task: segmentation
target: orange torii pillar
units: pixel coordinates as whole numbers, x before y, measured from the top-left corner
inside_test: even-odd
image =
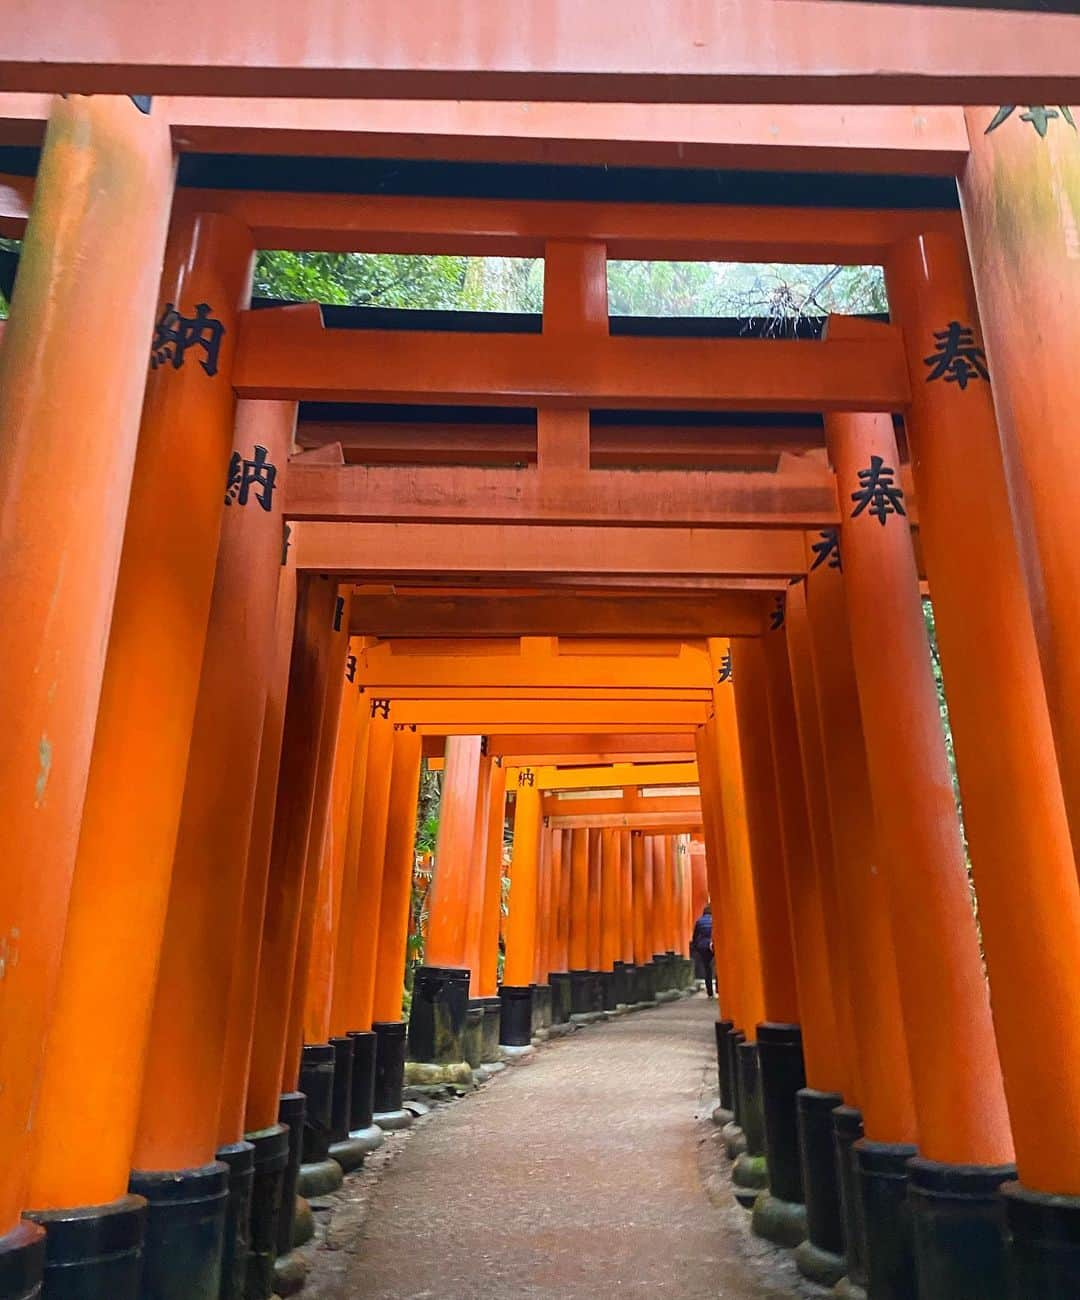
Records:
[[[692,913],[692,867],[690,855],[690,835],[684,832],[677,837],[678,930],[676,952],[683,969],[681,985],[684,989],[694,985],[693,963],[689,955],[689,945],[696,915]]]
[[[253,1017],[247,1094],[244,1124],[246,1131],[260,1131],[280,1120],[290,1127],[290,1148],[277,1235],[278,1254],[290,1249],[304,1110],[303,1094],[281,1093],[293,969],[295,964],[301,899],[325,702],[330,673],[334,670],[329,658],[336,590],[325,578],[309,577],[299,583],[274,802],[260,802],[261,786],[256,796],[256,809],[265,808],[272,818],[265,901]],[[250,857],[268,850],[255,846],[263,827],[254,822]],[[276,740],[277,726],[271,726],[269,714],[264,730],[269,744]],[[260,782],[273,771],[265,769],[260,755]]]
[[[571,981],[571,1019],[594,1016],[594,980],[589,967],[589,889],[591,832],[584,828],[576,828],[568,832],[570,839],[570,884],[568,930],[568,958]]]
[[[4,966],[0,1040],[0,1134],[5,1158],[0,1190],[0,1267],[32,1290],[42,1276],[44,1243],[41,1229],[19,1218],[26,1206],[43,1044],[52,1010],[102,681],[173,183],[173,160],[167,119],[159,109],[144,115],[127,95],[71,96],[52,100],[11,310],[0,347],[0,574],[8,620],[0,652],[0,792],[6,861],[0,910],[0,953]],[[140,1208],[126,1197],[126,1169],[110,1196],[122,1200],[98,1212],[107,1225],[118,1215],[138,1237]],[[58,1260],[80,1249],[54,1224],[49,1251]],[[99,319],[106,304],[121,305],[109,317],[109,344],[83,322]],[[116,1286],[117,1300],[132,1294],[130,1274]],[[72,1203],[62,1188],[58,1204]]]
[[[497,758],[491,767],[488,785],[488,806],[486,820],[486,839],[483,848],[484,891],[483,900],[483,917],[480,931],[478,996],[483,1008],[481,1074],[490,1073],[502,1067],[500,1047],[501,1001],[498,992],[498,964],[502,898],[503,854],[506,795],[506,770]]]
[[[245,1122],[255,1017],[258,976],[285,709],[295,628],[297,587],[294,549],[283,543],[270,652],[272,657],[259,751],[242,908],[230,990],[225,1044],[222,1056],[218,1132],[219,1145],[227,1145],[243,1133],[255,1148],[248,1254],[247,1287],[250,1300],[268,1300],[273,1293],[278,1224],[290,1135],[287,1126],[276,1122],[254,1131]]]
[[[788,588],[784,629],[811,850],[820,893],[820,913],[836,1037],[836,1053],[824,1061],[816,1051],[806,1057],[811,1084],[798,1094],[800,1140],[808,1236],[795,1252],[796,1264],[803,1275],[823,1285],[833,1285],[845,1274],[845,1237],[832,1113],[845,1103],[857,1114],[860,1092],[847,947],[846,923],[840,908],[818,706],[815,689],[806,606],[806,582]],[[769,645],[770,675],[780,672]],[[811,990],[803,998],[805,1003],[815,996]]]
[[[920,542],[933,599],[995,1024],[1021,1184],[1005,1188],[1017,1238],[1017,1258],[1029,1289],[1045,1290],[1042,1268],[1065,1270],[1051,1286],[1068,1292],[1080,1285],[1080,1259],[1050,1259],[1041,1234],[1059,1232],[1058,1196],[1080,1197],[1080,1000],[1075,987],[1075,955],[1080,944],[1080,896],[1037,645],[1010,507],[1010,494],[1023,506],[1026,491],[1021,483],[1006,484],[988,382],[970,375],[971,349],[955,343],[952,323],[969,329],[977,349],[974,305],[962,252],[947,237],[928,236],[897,248],[886,265],[890,300],[902,325],[912,378],[912,403],[906,420],[920,510]],[[1039,1042],[1039,1065],[1032,1066],[1031,1042]],[[958,375],[956,346],[968,348],[960,358],[963,386]],[[1033,192],[1046,182],[1032,177]]]
[[[671,947],[671,897],[673,885],[668,837],[661,835],[651,835],[647,841],[650,848],[652,887],[652,927],[653,961],[657,971],[657,995],[661,1001],[670,999],[674,994],[673,951]]]
[[[599,832],[600,844],[601,900],[600,923],[600,950],[599,963],[602,1010],[614,1012],[618,1004],[615,967],[621,951],[619,929],[620,920],[619,891],[621,870],[620,853],[620,832],[613,828],[605,828]]]
[[[948,765],[910,531],[903,513],[902,492],[882,486],[886,468],[900,464],[889,415],[826,415],[826,436],[841,508],[840,546],[854,661],[863,716],[873,720],[864,730],[879,850],[891,906],[896,957],[919,1136],[919,1158],[908,1163],[906,1173],[920,1193],[912,1198],[914,1261],[921,1291],[960,1297],[1006,1297],[1003,1209],[995,1188],[1014,1174],[1012,1141],[953,788]],[[869,1206],[884,1210],[888,1199],[869,1185],[875,1179],[892,1190],[899,1211],[905,1168],[898,1154],[864,1142],[859,1153]],[[882,700],[902,701],[904,727],[880,726]],[[871,1288],[878,1265],[873,1253],[874,1225],[869,1214]],[[963,1213],[955,1205],[955,1193],[963,1194]],[[871,488],[876,466],[880,493]]]
[[[632,951],[633,969],[629,996],[632,1004],[642,1004],[653,1001],[651,958],[648,941],[646,886],[646,840],[642,831],[631,831],[630,844],[630,862],[632,886]]]
[[[802,1029],[802,1055],[795,1039],[775,1030],[760,1040],[772,1203],[755,1208],[756,1227],[766,1236],[782,1242],[807,1229],[811,1203],[822,1195],[811,1183],[822,1172],[813,1166],[813,1157],[832,1157],[831,1122],[826,1111],[817,1144],[804,1141],[806,1106],[812,1108],[811,1133],[824,1096],[835,1106],[842,1103],[841,1053],[827,950],[821,882],[812,842],[785,627],[774,619],[762,642],[767,687],[768,711]],[[830,1228],[839,1229],[839,1204],[833,1159],[829,1158],[824,1192]],[[835,1246],[838,1232],[825,1232],[828,1247]],[[792,1208],[791,1200],[805,1203]]]
[[[329,651],[329,676],[326,690],[299,911],[296,952],[287,1024],[282,1086],[284,1094],[296,1086],[305,1099],[301,1165],[296,1189],[304,1196],[322,1194],[341,1185],[342,1169],[329,1155],[335,1052],[330,1042],[304,1044],[304,1015],[311,964],[316,907],[325,860],[323,850],[329,822],[334,763],[341,735],[339,724],[345,683],[349,638],[349,596],[335,595]]]
[[[634,978],[633,911],[633,887],[631,849],[631,830],[619,831],[620,884],[619,889],[619,959],[616,964],[617,976],[617,1003],[628,1006],[636,1002]]]
[[[193,1169],[217,1157],[230,1166],[230,1194],[222,1270],[222,1296],[241,1297],[245,1285],[252,1179],[258,1171],[261,1203],[267,1202],[264,1189],[289,1141],[286,1128],[276,1124],[244,1141],[242,1113],[232,1106],[222,1137],[221,1106],[226,1076],[221,1067],[228,1035],[232,983],[241,976],[243,905],[267,696],[275,666],[275,622],[282,543],[281,474],[291,446],[296,414],[295,403],[240,402],[237,412],[234,454],[247,459],[261,446],[273,478],[225,509],[151,1019],[133,1164],[143,1170]]]
[[[533,1034],[533,981],[538,923],[538,896],[541,823],[541,792],[527,777],[533,775],[522,768],[515,796],[513,842],[510,872],[510,893],[506,932],[506,956],[500,996],[502,1001],[500,1041],[505,1054],[518,1055],[530,1052]]]
[[[373,936],[370,925],[358,925],[352,936],[352,943],[376,943],[371,1029],[376,1041],[373,1102],[375,1123],[383,1130],[409,1126],[412,1116],[402,1105],[405,1068],[406,1024],[402,1014],[414,863],[418,796],[422,755],[422,737],[409,729],[394,730],[383,873],[377,931]]]
[[[333,763],[329,814],[324,832],[313,923],[312,944],[303,1018],[304,1043],[333,1049],[331,1114],[326,1152],[345,1172],[361,1163],[364,1151],[347,1145],[353,1069],[353,1041],[345,1035],[333,1035],[331,1027],[334,968],[339,958],[344,959],[345,931],[341,924],[341,907],[352,796],[352,780],[357,744],[366,744],[366,728],[362,733],[360,717],[368,715],[367,701],[350,681],[347,657]]]
[[[590,828],[588,834],[588,901],[587,910],[588,966],[591,981],[592,1011],[598,1014],[603,1010],[603,998],[600,965],[602,883],[602,839],[600,829]]]
[[[782,1238],[798,1234],[796,1206],[802,1203],[801,1177],[794,1126],[795,1093],[806,1083],[802,1059],[801,1022],[776,773],[770,731],[766,660],[761,637],[734,640],[731,658],[761,959],[765,1019],[756,1027],[757,1085],[760,1091],[762,1122],[762,1152],[747,1133],[747,1158],[740,1157],[732,1174],[737,1187],[759,1187],[766,1171],[754,1157],[765,1154],[771,1198],[754,1220],[763,1235]],[[744,1071],[752,1072],[751,1048],[744,1044],[739,1049]],[[783,615],[780,602],[771,624],[778,625]]]
[[[249,297],[253,252],[249,229],[226,216],[180,218],[170,234],[160,292],[161,314],[138,443],[58,978],[39,1086],[29,1200],[34,1209],[53,1210],[112,1203],[128,1190],[152,1202],[144,1239],[142,1286],[151,1295],[168,1279],[194,1297],[217,1293],[229,1168],[213,1158],[182,1174],[131,1171],[156,971],[160,953],[226,494],[232,485],[235,400],[231,380],[237,314]],[[206,1196],[215,1226],[187,1247],[178,1223],[177,1178],[194,1200]],[[204,318],[191,346],[180,317]]]
[[[480,963],[481,932],[483,927],[487,883],[486,854],[492,760],[486,753],[486,739],[482,737],[476,782],[476,804],[473,825],[473,837],[470,859],[473,865],[469,885],[470,894],[466,911],[465,946],[465,965],[469,972],[469,988],[463,1044],[464,1059],[473,1071],[478,1070],[482,1062],[485,1008],[479,992],[481,980]]]
[[[545,829],[541,828],[539,835],[537,893],[537,912],[532,999],[534,1034],[546,1040],[552,1020],[552,992],[548,977],[549,954],[548,943],[552,881],[551,836]]]
[[[470,1082],[472,1073],[465,1059],[464,1037],[468,1015],[470,974],[468,945],[471,909],[482,907],[483,891],[474,887],[484,865],[474,858],[479,785],[483,740],[480,735],[448,737],[434,879],[429,898],[429,920],[424,964],[415,970],[408,1036],[410,1062],[405,1073],[419,1082]]]
[[[860,1191],[861,1177],[852,1145],[864,1135],[873,1142],[914,1148],[917,1131],[894,951],[892,923],[883,872],[871,869],[878,856],[863,729],[849,635],[843,578],[840,569],[824,562],[812,570],[805,582],[805,599],[798,587],[789,589],[787,618],[806,618],[820,727],[836,875],[836,891],[850,971],[849,990],[857,1067],[857,1093],[844,1097],[847,1104],[832,1111],[845,1226],[847,1275],[852,1284],[865,1286],[867,1246]]]
[[[568,915],[570,872],[570,832],[560,828],[545,831],[550,838],[552,885],[549,922],[550,930],[548,983],[551,989],[552,1013],[552,1026],[567,1023],[571,1014],[571,996],[565,928]]]
[[[690,866],[690,896],[689,900],[691,919],[691,935],[693,925],[702,914],[706,904],[710,902],[710,894],[706,856],[706,847],[703,839],[695,835],[691,837],[688,850]]]
[[[362,711],[366,710],[366,745],[355,749],[337,956],[334,965],[330,1027],[333,1038],[349,1037],[354,1045],[348,1140],[374,1150],[381,1142],[381,1128],[374,1120],[377,1037],[374,1028],[374,1010],[381,916],[397,730],[390,716],[390,705],[361,693]]]

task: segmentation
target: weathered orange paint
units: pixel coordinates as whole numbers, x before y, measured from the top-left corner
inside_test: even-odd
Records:
[[[972,152],[959,180],[964,223],[992,378],[996,413],[1014,515],[1028,572],[1028,587],[1075,857],[1080,862],[1080,659],[1075,650],[1080,617],[1080,553],[1074,543],[1077,480],[1080,473],[1074,429],[1078,398],[1075,303],[1080,299],[1080,261],[1077,257],[1077,195],[1080,191],[1080,169],[1075,134],[1060,116],[1051,119],[1045,137],[1040,139],[1018,113],[988,135],[992,109],[966,109]],[[1016,323],[1026,319],[1038,320],[1037,345]]]
[[[225,1077],[221,1062],[227,1039],[233,981],[243,978],[237,960],[250,957],[241,935],[252,824],[268,690],[275,665],[275,612],[278,599],[282,529],[279,491],[272,494],[271,509],[229,507],[223,521],[151,1018],[133,1163],[136,1168],[160,1170],[188,1168],[208,1162],[219,1144],[218,1103]],[[234,450],[248,457],[254,444],[265,446],[269,462],[284,470],[297,414],[293,405],[243,403],[237,408]]]
[[[710,899],[710,892],[706,859],[706,850],[704,840],[691,839],[689,849],[690,873],[691,877],[690,898],[690,910],[695,921],[702,913],[704,906]]]
[[[297,1088],[304,1038],[304,1014],[310,973],[316,909],[323,867],[329,864],[324,850],[329,826],[334,764],[339,738],[339,722],[345,683],[345,669],[349,643],[348,588],[344,596],[336,595],[328,657],[328,676],[319,746],[300,906],[297,945],[287,1026],[286,1052],[283,1064],[282,1092]],[[331,993],[328,979],[321,996],[328,1001]],[[337,617],[343,600],[343,617]],[[332,979],[332,952],[330,962]]]
[[[543,826],[541,817],[541,828],[538,832],[537,850],[536,913],[532,982],[538,985],[547,983],[546,954],[545,949],[547,910],[551,885],[551,838]]]
[[[515,796],[514,831],[510,877],[511,882],[506,932],[506,952],[503,981],[507,986],[526,987],[533,981],[536,954],[538,873],[541,823],[539,791],[526,785],[518,788]]]
[[[583,333],[487,334],[481,350],[471,335],[417,331],[325,329],[313,313],[247,312],[240,331],[236,386],[239,397],[292,400],[479,404],[497,406],[531,404],[570,408],[793,411],[895,409],[907,402],[909,392],[899,336],[886,328],[876,340],[854,343],[836,341],[682,338],[657,348],[651,339]]]
[[[751,1042],[756,1036],[756,1025],[765,1018],[761,949],[750,849],[740,741],[733,684],[730,678],[724,683],[717,682],[713,699],[714,720],[705,730],[715,748],[719,801],[719,820],[723,828],[730,883],[729,905],[734,915],[735,929],[732,940],[739,962],[739,1007],[744,1017],[740,1026]],[[711,639],[708,644],[717,676],[732,644],[724,639]]]
[[[272,648],[273,660],[265,702],[242,911],[229,1002],[227,1036],[223,1053],[218,1145],[233,1143],[242,1138],[250,1072],[263,923],[267,900],[268,874],[297,602],[296,572],[290,547],[279,573]]]
[[[354,945],[377,943],[372,1011],[372,1023],[401,1021],[402,1017],[403,995],[416,832],[417,804],[421,765],[421,739],[413,731],[394,731],[389,795],[384,868],[376,935],[368,908],[358,924],[348,932]]]
[[[429,921],[426,949],[426,963],[432,966],[467,970],[469,957],[468,938],[470,909],[481,902],[474,888],[474,878],[480,867],[473,857],[481,749],[481,735],[449,737],[446,744],[446,766],[440,815],[435,874],[429,898]]]
[[[332,763],[329,810],[318,859],[309,858],[307,870],[315,869],[317,876],[308,977],[303,1010],[303,1042],[324,1044],[330,1036],[331,1007],[347,838],[359,717],[368,704],[353,683],[344,682],[342,689]]]
[[[822,565],[808,576],[806,597],[813,669],[820,721],[839,904],[847,938],[854,1033],[859,1065],[859,1099],[867,1138],[887,1142],[916,1142],[917,1133],[906,1038],[902,1019],[891,916],[883,873],[873,868],[879,857],[873,820],[866,815],[873,806],[867,770],[862,718],[851,651],[843,579],[840,571]]]
[[[600,970],[602,887],[602,868],[601,864],[602,844],[602,833],[599,827],[591,827],[588,832],[588,896],[587,919],[588,949],[588,969],[594,972]]]
[[[873,722],[864,732],[879,857],[887,883],[894,935],[902,936],[895,949],[921,1151],[925,1158],[959,1164],[1004,1164],[1012,1162],[1013,1150],[951,776],[949,771],[910,532],[899,515],[885,527],[867,512],[846,518],[839,531],[851,644],[863,717],[876,719],[883,699],[903,700],[887,730]],[[850,500],[860,487],[859,472],[877,455],[886,466],[900,463],[891,417],[884,415],[827,416],[826,434],[840,501]],[[955,1072],[942,1067],[948,1060],[962,1063]]]
[[[716,725],[711,721],[698,731],[696,746],[700,783],[709,890],[713,908],[713,945],[715,956],[716,989],[718,1017],[730,1019],[740,1028],[745,1022],[741,991],[742,973],[746,964],[739,948],[739,927],[729,863],[717,760]],[[723,690],[723,684],[717,684],[716,691]]]
[[[632,857],[632,832],[628,829],[620,832],[619,849],[621,873],[620,886],[620,959],[627,964],[634,964],[634,895]]]
[[[319,744],[330,671],[330,647],[335,588],[327,579],[311,578],[298,584],[296,614],[277,781],[258,978],[245,1122],[246,1131],[256,1131],[276,1124],[285,1051],[307,848],[318,763]]]
[[[249,299],[253,251],[248,230],[229,219],[196,217],[173,228],[167,248],[160,297],[190,314],[197,302],[209,302],[225,325],[216,374],[209,376],[191,355],[182,369],[160,366],[148,379],[136,457],[62,955],[35,1116],[36,1140],[30,1199],[36,1209],[108,1201],[125,1192],[131,1163],[156,970],[160,952],[223,513],[223,492],[233,440],[235,400],[230,383],[237,312]]]
[[[731,657],[739,743],[743,776],[761,960],[765,1019],[783,1023],[800,1023],[800,1010],[792,941],[792,931],[775,770],[770,734],[765,654],[761,639],[745,639],[732,642]]]
[[[687,0],[611,0],[584,8],[573,0],[552,0],[510,12],[493,11],[481,0],[417,0],[403,29],[398,12],[328,0],[312,0],[302,12],[238,3],[224,10],[209,0],[193,0],[187,16],[202,40],[193,43],[184,26],[147,31],[137,0],[101,0],[91,23],[75,0],[60,1],[48,20],[30,0],[11,0],[12,31],[0,67],[5,84],[16,90],[115,91],[136,83],[146,93],[215,96],[225,81],[234,95],[267,98],[506,100],[513,95],[535,101],[657,104],[957,104],[1037,97],[1063,104],[1080,98],[1072,51],[1076,28],[1070,15],[1045,14],[1032,26],[1026,14],[990,11],[979,15],[979,40],[971,40],[970,14],[927,7],[861,5],[839,11],[830,3],[792,3],[788,0],[734,0],[719,10]]]
[[[493,760],[483,752],[483,745],[477,772],[476,799],[471,856],[470,894],[466,917],[466,967],[470,972],[470,998],[479,998],[481,954],[480,950],[486,895],[487,873],[486,849],[488,836],[488,819],[490,807],[490,785]]]
[[[836,1076],[836,1088],[850,1105],[858,1107],[861,1094],[859,1063],[853,1016],[846,913],[840,905],[819,713],[814,680],[805,583],[798,583],[787,589],[784,628],[808,822],[809,840],[818,882],[820,912],[833,1013],[837,1036],[837,1054],[824,1078]]]
[[[606,828],[600,832],[601,888],[600,960],[598,970],[613,971],[615,961],[621,959],[619,925],[620,919],[619,892],[621,871],[620,848],[621,832]]]
[[[484,894],[479,957],[480,982],[478,997],[495,997],[498,991],[497,967],[501,921],[503,862],[503,847],[506,795],[506,768],[497,761],[492,766],[489,783],[489,801],[487,817],[487,836],[484,848]]]
[[[1021,1180],[1040,1191],[1071,1194],[1080,1193],[1080,1004],[1074,995],[1075,954],[1080,948],[1080,896],[1027,591],[1018,552],[990,393],[984,380],[959,387],[958,383],[916,382],[906,423],[916,485],[921,501],[921,543],[932,593],[990,987],[996,1033]],[[930,236],[898,248],[887,268],[890,302],[903,323],[911,370],[924,372],[932,334],[950,320],[975,322],[974,305],[962,250],[946,239]],[[1034,1063],[1029,1044],[1046,1034],[1047,1044]],[[995,700],[992,733],[987,733],[987,699]],[[1029,872],[1015,869],[1020,861],[1033,864]]]
[[[811,838],[785,627],[770,630],[762,640],[767,686],[769,722],[786,877],[806,1073],[809,1086],[824,1091],[839,1091],[845,1079],[827,953],[820,877]]]
[[[357,719],[357,731],[350,782],[349,809],[338,918],[336,932],[338,936],[355,931],[356,917],[362,913],[371,922],[370,899],[360,900],[359,874],[361,861],[361,842],[364,831],[365,795],[372,724],[372,710],[369,704],[360,706]],[[354,1026],[352,1018],[355,1013],[353,963],[357,945],[350,945],[348,950],[336,937],[330,1009],[330,1036],[344,1037]],[[358,639],[352,638],[350,646],[355,648]]]
[[[646,885],[645,840],[643,833],[632,830],[631,837],[630,855],[632,878],[632,896],[633,904],[632,923],[633,961],[635,965],[643,965],[651,959],[652,953],[648,951],[646,903],[645,892]]]
[[[563,832],[570,837],[571,886],[568,921],[568,961],[570,971],[585,971],[589,969],[588,919],[589,905],[589,831],[583,827]]]
[[[58,98],[50,103],[49,122],[18,274],[18,295],[0,349],[0,579],[6,603],[5,633],[0,654],[0,787],[3,791],[6,859],[0,929],[5,971],[0,987],[0,1128],[6,1171],[0,1190],[0,1234],[17,1225],[26,1194],[42,1048],[56,985],[106,655],[107,635],[120,556],[173,179],[168,129],[159,111],[143,116],[127,97]],[[74,329],[71,322],[97,319],[104,302],[122,302],[105,349],[95,331]],[[73,456],[72,432],[79,429],[79,453]]]
[[[347,1023],[348,1030],[369,1031],[372,1026],[378,952],[378,935],[387,848],[395,731],[392,720],[375,715],[368,722],[367,750],[362,791],[362,818],[356,850],[355,890],[350,913],[342,919],[347,930],[352,929],[352,942],[344,953],[343,983],[340,988],[342,1017],[338,1024]],[[339,990],[335,990],[335,1009]]]

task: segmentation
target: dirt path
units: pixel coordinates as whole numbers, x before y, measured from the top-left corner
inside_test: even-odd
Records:
[[[362,1224],[349,1229],[347,1204],[334,1214],[327,1247],[314,1251],[315,1267],[305,1294],[329,1300],[540,1300],[669,1295],[684,1300],[787,1300],[804,1291],[790,1280],[793,1269],[747,1237],[745,1214],[724,1197],[714,1207],[703,1188],[699,1149],[709,1130],[699,1117],[714,1069],[713,1023],[715,1004],[699,997],[597,1026],[542,1048],[531,1062],[507,1070],[479,1094],[432,1115],[410,1139],[376,1186]]]

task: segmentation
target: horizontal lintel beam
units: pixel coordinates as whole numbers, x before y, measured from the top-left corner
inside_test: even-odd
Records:
[[[599,813],[580,815],[552,815],[547,820],[548,827],[555,829],[621,829],[638,830],[645,833],[666,834],[690,833],[700,829],[702,822],[700,813],[696,816],[683,812],[660,812]]]
[[[295,528],[296,568],[357,578],[379,576],[498,575],[500,581],[533,575],[624,576],[662,578],[749,576],[791,578],[806,572],[808,560],[802,531],[775,529],[620,527],[570,527],[504,524],[305,523]]]
[[[383,637],[410,637],[606,636],[702,638],[712,636],[748,636],[762,633],[771,603],[765,594],[741,592],[703,593],[682,597],[542,595],[524,597],[458,596],[443,599],[400,596],[353,596],[351,607],[351,634]]]
[[[325,329],[314,309],[290,307],[243,313],[234,372],[234,388],[242,398],[389,403],[509,405],[786,412],[857,411],[898,411],[909,403],[909,384],[899,329],[882,325],[867,338],[810,340],[739,339],[654,339],[624,336],[484,335],[413,331]]]
[[[519,0],[514,5],[494,6],[487,0],[379,0],[309,0],[302,6],[259,0],[188,0],[180,23],[147,23],[144,0],[51,0],[7,0],[0,83],[14,91],[217,96],[719,103],[978,104],[1009,102],[1069,104],[1080,101],[1076,16],[986,11],[975,20],[963,11],[807,0],[618,0]]]

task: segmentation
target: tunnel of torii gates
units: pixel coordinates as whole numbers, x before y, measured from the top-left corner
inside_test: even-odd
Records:
[[[0,818],[5,840],[0,920],[0,1299],[270,1297],[302,1232],[296,1193],[328,1186],[403,1117],[403,1084],[464,1083],[566,1022],[680,994],[689,926],[707,893],[716,919],[720,1119],[757,1231],[792,1246],[806,1275],[890,1300],[1080,1296],[1080,546],[1078,136],[1068,101],[1080,99],[1076,16],[794,0],[695,2],[414,0],[405,30],[372,3],[187,5],[184,24],[152,24],[132,1],[11,3],[0,56],[0,233],[23,241],[0,353]],[[606,263],[615,258],[883,265],[889,319],[834,316],[762,334],[760,322],[608,318]],[[251,300],[256,249],[544,257],[543,316],[386,311]],[[424,954],[402,1019],[418,782],[423,758],[443,766],[443,798]],[[923,614],[931,594],[965,823],[961,834]],[[513,834],[507,915],[500,906],[503,825]]]

